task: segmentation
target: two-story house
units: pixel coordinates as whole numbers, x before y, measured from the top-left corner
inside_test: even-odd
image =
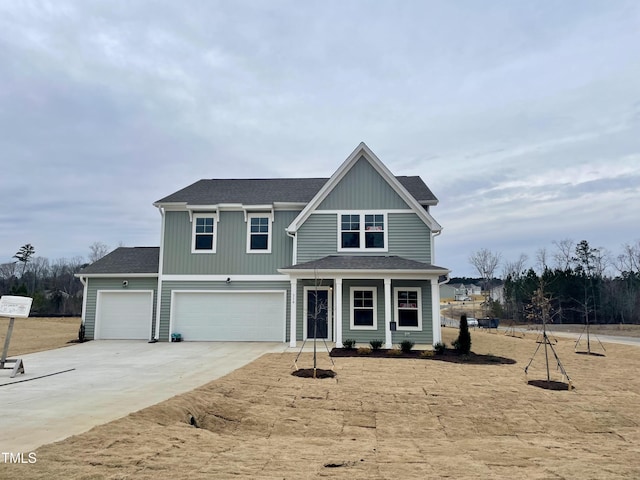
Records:
[[[366,145],[362,142],[330,178],[230,179],[201,180],[153,203],[162,216],[160,247],[119,248],[79,273],[84,285],[83,321],[88,339],[120,338],[169,340],[172,334],[180,334],[184,340],[221,341],[273,341],[295,343],[312,337],[334,341],[338,347],[347,337],[366,344],[373,339],[382,340],[387,347],[406,339],[428,346],[440,341],[439,278],[450,271],[434,265],[434,239],[442,230],[429,211],[438,201],[419,176],[394,176]]]

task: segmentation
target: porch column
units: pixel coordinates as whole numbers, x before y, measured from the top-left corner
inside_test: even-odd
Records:
[[[391,278],[384,278],[384,298],[385,312],[384,316],[385,320],[385,348],[392,348],[392,333],[390,327],[390,323],[392,320],[392,307],[391,282]]]
[[[293,278],[289,280],[291,285],[290,298],[291,298],[290,305],[290,347],[296,347],[296,324],[297,322],[296,317],[297,311],[296,307],[297,285],[297,279]]]
[[[440,318],[441,314],[440,307],[440,297],[439,288],[438,277],[431,279],[431,289],[432,311],[432,319],[433,339],[432,344],[434,345],[437,343],[442,341],[441,333]]]
[[[334,301],[335,335],[335,343],[337,348],[343,348],[342,337],[342,305],[343,283],[342,278],[334,278],[335,303]]]

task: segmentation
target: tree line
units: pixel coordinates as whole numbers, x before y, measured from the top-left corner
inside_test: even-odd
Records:
[[[495,284],[497,269],[502,265],[502,295],[493,292],[492,298],[500,301],[488,302],[493,310],[492,314],[524,322],[539,320],[535,312],[535,296],[543,295],[549,300],[551,307],[551,321],[558,323],[640,323],[640,239],[633,244],[623,244],[621,254],[614,255],[601,248],[591,247],[586,239],[576,243],[568,239],[553,243],[556,249],[551,252],[541,248],[536,254],[535,266],[528,266],[528,257],[524,254],[514,261],[502,261],[502,255],[483,248],[469,256],[469,261],[479,273],[485,289],[491,290],[491,285]]]
[[[17,295],[33,297],[33,302],[31,312],[31,316],[80,316],[82,311],[83,293],[83,285],[75,275],[83,268],[109,253],[109,247],[101,242],[95,242],[89,248],[88,261],[80,256],[69,258],[62,258],[52,261],[44,257],[36,256],[35,247],[29,243],[22,246],[13,257],[14,261],[0,264],[0,295]]]

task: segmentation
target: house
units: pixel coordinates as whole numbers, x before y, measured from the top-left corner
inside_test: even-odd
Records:
[[[419,176],[394,176],[365,144],[361,143],[330,178],[230,179],[201,180],[153,203],[162,216],[160,247],[119,248],[78,273],[84,285],[83,321],[87,338],[119,338],[168,340],[177,332],[186,340],[221,341],[286,341],[292,346],[311,337],[335,342],[339,347],[347,337],[361,343],[380,338],[388,347],[407,338],[418,344],[432,344],[441,341],[439,319],[439,278],[450,271],[434,265],[434,239],[442,230],[429,211],[438,201]]]

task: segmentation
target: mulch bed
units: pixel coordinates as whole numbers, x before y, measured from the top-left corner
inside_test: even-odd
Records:
[[[529,380],[527,383],[532,386],[540,388],[549,390],[560,391],[564,390],[565,391],[571,390],[575,387],[569,385],[568,383],[557,381],[549,380]]]
[[[438,354],[429,350],[412,350],[408,352],[399,352],[395,349],[384,349],[372,350],[368,353],[359,353],[357,349],[333,348],[329,355],[333,357],[360,357],[383,358],[404,358],[441,361],[453,363],[482,364],[516,364],[515,360],[510,358],[493,355],[488,355],[476,354],[472,352],[467,355],[463,355],[451,349],[447,349],[442,353]],[[422,352],[431,352],[426,354]]]
[[[315,377],[313,368],[306,368],[304,369],[299,369],[292,372],[291,375],[303,378],[317,378],[321,379],[326,378],[332,378],[336,376],[336,372],[331,370],[321,369],[315,369]]]

